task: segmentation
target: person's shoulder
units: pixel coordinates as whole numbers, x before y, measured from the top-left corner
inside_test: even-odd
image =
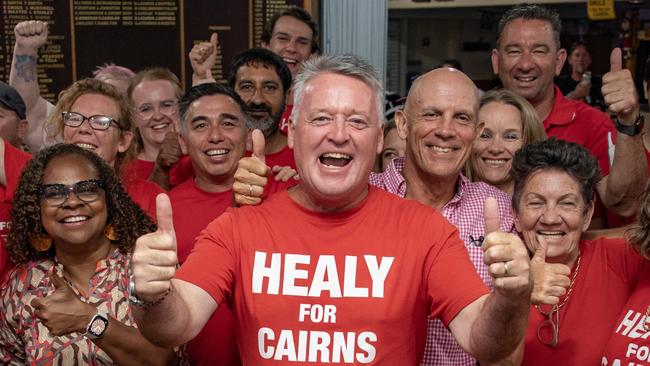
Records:
[[[21,162],[23,166],[24,165],[32,158],[31,154],[16,147],[6,141],[5,141],[4,145],[5,149],[5,155],[12,157],[15,161]]]
[[[599,237],[593,239],[585,240],[581,240],[580,245],[581,255],[585,254],[593,256],[603,256],[611,259],[612,258],[623,256],[634,258],[643,259],[634,248],[629,244],[625,238]]]
[[[402,198],[392,193],[388,192],[376,187],[371,186],[369,193],[370,205],[368,205],[368,210],[379,214],[388,214],[398,220],[406,218],[409,220],[425,221],[433,219],[436,220],[445,220],[438,210],[428,205],[426,205],[415,200]]]
[[[510,195],[491,185],[484,182],[467,182],[465,189],[465,197],[462,199],[469,200],[475,200],[483,204],[487,198],[491,197],[496,199],[500,206],[506,206],[510,207],[512,200]]]
[[[164,193],[165,192],[161,187],[154,183],[150,181],[137,178],[129,179],[124,183],[126,188],[129,193],[136,193],[139,195],[143,195],[156,196],[160,193]]]
[[[0,288],[0,290],[3,294],[8,291],[14,296],[21,296],[26,293],[30,292],[41,287],[42,282],[48,274],[52,266],[50,260],[38,260],[36,261],[30,261],[26,263],[17,265],[9,271],[5,280]]]

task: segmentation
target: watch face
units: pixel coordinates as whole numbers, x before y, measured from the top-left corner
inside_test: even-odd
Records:
[[[89,330],[91,333],[97,336],[101,336],[105,330],[106,328],[106,324],[104,320],[99,318],[96,318],[92,323]]]

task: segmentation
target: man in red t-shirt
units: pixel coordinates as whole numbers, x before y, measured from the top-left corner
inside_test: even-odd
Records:
[[[597,158],[604,177],[597,188],[600,199],[607,209],[614,213],[627,217],[635,215],[639,197],[645,187],[648,176],[644,149],[640,132],[643,125],[633,79],[630,71],[622,68],[620,50],[616,49],[611,54],[611,71],[602,76],[602,93],[610,111],[617,114],[615,123],[605,114],[579,101],[567,99],[553,83],[554,77],[558,75],[567,57],[566,52],[560,45],[561,22],[558,13],[543,6],[524,4],[509,9],[500,20],[497,48],[492,51],[492,62],[494,73],[498,75],[504,87],[526,98],[536,108],[548,135],[580,144],[586,148]],[[615,154],[611,164],[608,155],[608,132],[616,133],[618,129]]]
[[[486,215],[485,261],[494,280],[494,291],[488,294],[467,255],[456,229],[431,208],[368,186],[368,177],[382,142],[381,119],[384,92],[374,68],[355,56],[326,56],[308,62],[295,83],[297,101],[288,137],[289,146],[294,148],[300,181],[293,189],[271,196],[259,206],[229,210],[210,224],[198,239],[193,252],[178,271],[175,239],[171,208],[165,195],[158,196],[158,231],[138,239],[134,254],[130,301],[137,305],[133,313],[142,333],[156,344],[168,346],[182,343],[196,335],[217,307],[225,302],[233,305],[238,346],[244,364],[283,364],[288,362],[416,364],[424,348],[426,315],[442,319],[465,350],[481,361],[494,362],[508,355],[520,342],[525,331],[530,300],[529,256],[518,236],[498,231],[498,214],[495,200],[487,200]]]
[[[169,195],[173,210],[173,219],[177,243],[178,260],[180,264],[184,262],[192,249],[195,239],[204,228],[231,206],[233,177],[238,161],[244,154],[248,129],[246,123],[245,104],[231,89],[212,83],[192,87],[180,101],[181,127],[181,134],[192,163],[194,176],[171,190]],[[192,365],[241,365],[236,347],[234,333],[234,322],[232,313],[227,304],[219,307],[198,336],[188,343],[187,350]]]

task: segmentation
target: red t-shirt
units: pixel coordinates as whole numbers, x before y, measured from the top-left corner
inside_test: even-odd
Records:
[[[190,179],[169,191],[173,214],[174,229],[176,236],[178,257],[179,263],[183,263],[189,254],[199,233],[211,222],[224,212],[232,203],[233,194],[231,190],[218,193],[211,193],[203,191],[196,186],[194,179]],[[213,366],[220,365],[241,365],[235,340],[233,313],[226,304],[222,304],[201,331],[186,347],[191,365],[198,365]]]
[[[370,187],[368,197],[356,207],[347,211],[327,214],[310,211],[295,203],[286,191],[272,195],[260,205],[229,209],[203,231],[192,252],[175,277],[193,283],[206,291],[219,303],[227,302],[233,306],[238,347],[244,364],[286,363],[290,361],[330,363],[354,362],[387,365],[415,365],[422,354],[426,333],[426,316],[439,317],[447,326],[463,308],[488,292],[476,273],[456,228],[430,207]]]
[[[154,221],[157,219],[156,214],[156,198],[158,194],[166,192],[156,184],[146,180],[131,178],[129,179],[123,179],[122,182],[125,189],[133,201],[141,207]]]
[[[641,257],[621,239],[600,239],[592,241],[581,241],[580,246],[581,263],[570,298],[559,312],[559,341],[556,349],[545,345],[538,340],[538,329],[542,323],[549,319],[532,306],[525,341],[524,365],[598,365],[604,347],[611,335],[617,318],[636,284],[638,276],[646,261]],[[548,306],[543,306],[544,311],[548,311]]]
[[[284,111],[283,112],[281,119],[279,123],[279,128],[280,132],[284,135],[287,135],[290,121],[290,116],[292,112],[293,106],[294,105],[287,104]]]
[[[568,141],[577,143],[588,149],[597,159],[603,176],[607,176],[609,172],[608,139],[607,132],[613,130],[613,125],[609,117],[604,113],[580,101],[568,99],[563,96],[559,88],[555,85],[555,99],[552,111],[548,117],[543,122],[544,127],[548,136]]]
[[[650,327],[650,318],[647,318],[650,307],[650,266],[646,265],[645,269],[640,275],[637,285],[632,295],[623,309],[617,322],[612,329],[611,336],[605,348],[601,364],[604,366],[650,365],[650,332],[643,327],[647,324]]]
[[[194,172],[192,167],[191,160],[188,155],[183,155],[179,161],[172,166],[168,174],[170,187],[174,187],[184,182],[193,176]],[[155,166],[155,162],[138,159],[133,159],[124,166],[124,176],[129,178],[134,178],[142,180],[148,180]]]
[[[281,150],[275,153],[265,155],[265,159],[266,165],[270,167],[279,166],[283,167],[285,166],[289,166],[294,169],[296,169],[296,166],[294,157],[293,150],[286,146]]]
[[[31,158],[31,155],[18,149],[5,141],[4,146],[4,165],[6,180],[6,186],[0,185],[0,283],[3,281],[5,273],[9,271],[13,266],[10,261],[9,256],[6,250],[6,240],[9,230],[11,218],[11,213],[12,201],[19,182],[20,176],[23,169]]]
[[[212,193],[201,190],[196,185],[194,179],[190,179],[168,192],[172,206],[174,227],[177,244],[177,252],[179,263],[183,263],[189,254],[199,233],[212,221],[232,205],[233,198],[233,194],[232,190],[218,193]]]

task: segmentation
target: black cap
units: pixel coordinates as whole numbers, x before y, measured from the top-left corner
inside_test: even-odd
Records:
[[[22,98],[16,89],[5,83],[0,80],[0,102],[5,106],[11,110],[15,111],[20,119],[22,120],[26,119],[26,107],[24,102]]]

